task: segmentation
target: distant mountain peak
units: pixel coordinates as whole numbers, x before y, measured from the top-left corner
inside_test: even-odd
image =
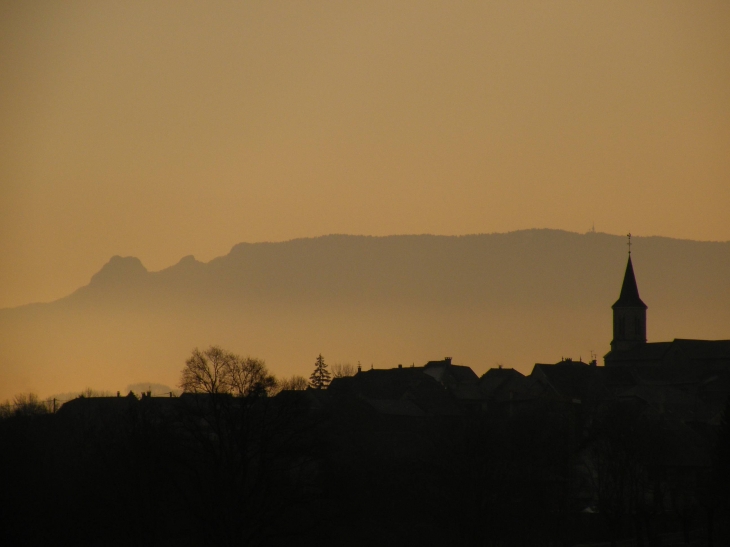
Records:
[[[91,279],[91,285],[118,281],[131,278],[136,278],[145,275],[148,271],[137,257],[122,257],[116,254]]]
[[[178,265],[182,265],[201,264],[195,259],[194,255],[187,255],[179,260]]]

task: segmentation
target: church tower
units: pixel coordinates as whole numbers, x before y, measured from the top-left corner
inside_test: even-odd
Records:
[[[646,342],[646,314],[647,306],[640,298],[631,259],[630,250],[629,255],[619,299],[613,305],[613,339],[611,343],[611,351],[623,351],[631,349]]]

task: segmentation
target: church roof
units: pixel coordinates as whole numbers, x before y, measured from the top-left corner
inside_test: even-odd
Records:
[[[610,352],[604,357],[607,361],[616,362],[623,362],[627,364],[659,364],[664,361],[668,362],[685,363],[702,361],[724,363],[730,361],[730,340],[707,340],[675,339],[671,342],[658,342],[642,344],[628,350]]]
[[[618,361],[635,362],[657,362],[661,360],[672,347],[673,342],[653,342],[638,345],[628,350],[614,351],[613,350],[604,356],[604,359],[614,362]]]
[[[642,307],[647,310],[646,304],[640,299],[632,263],[630,255],[629,255],[624,278],[619,298],[613,305],[612,308],[621,307]]]

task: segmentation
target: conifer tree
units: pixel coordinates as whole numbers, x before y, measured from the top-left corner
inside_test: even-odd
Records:
[[[315,368],[310,378],[310,386],[314,389],[322,389],[328,386],[332,377],[327,369],[327,366],[322,355],[320,353],[315,363]]]

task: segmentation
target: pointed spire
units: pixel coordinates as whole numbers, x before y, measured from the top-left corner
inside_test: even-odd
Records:
[[[630,254],[629,256],[619,299],[613,304],[612,308],[621,307],[640,307],[647,310],[646,304],[640,299]]]

